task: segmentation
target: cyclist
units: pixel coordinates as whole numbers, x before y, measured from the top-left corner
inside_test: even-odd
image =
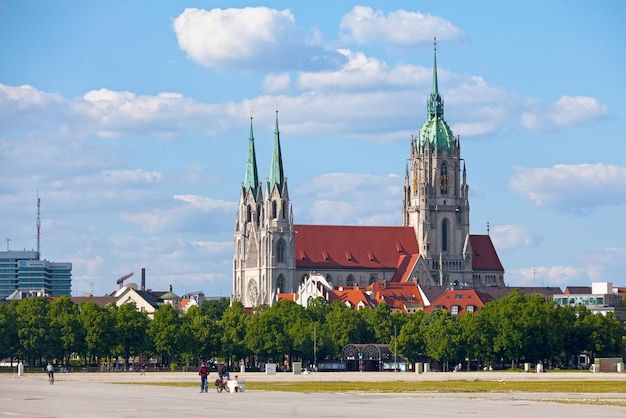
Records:
[[[222,381],[225,376],[227,379],[227,381],[230,377],[229,373],[228,368],[222,361],[218,366],[217,369],[219,377]]]
[[[50,362],[47,363],[46,371],[49,379],[51,383],[54,382],[54,369]]]

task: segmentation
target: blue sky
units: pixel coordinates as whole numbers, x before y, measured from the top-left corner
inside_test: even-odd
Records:
[[[254,121],[259,176],[269,176],[275,112],[278,105],[284,165],[296,224],[400,225],[405,164],[411,138],[426,119],[426,101],[431,85],[434,36],[437,40],[439,86],[445,102],[445,118],[460,139],[470,187],[471,233],[490,233],[506,271],[505,280],[510,286],[547,286],[588,285],[597,280],[625,286],[626,256],[626,82],[626,3],[621,1],[452,1],[318,2],[162,1],[0,1],[0,234],[12,250],[36,248],[37,192],[41,200],[41,258],[73,264],[73,294],[113,292],[117,278],[146,268],[148,288],[164,290],[171,283],[176,294],[200,290],[211,296],[231,295],[232,238],[236,206],[244,176],[251,111]]]

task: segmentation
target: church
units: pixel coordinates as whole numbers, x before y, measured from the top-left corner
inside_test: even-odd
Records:
[[[402,205],[402,226],[352,226],[295,224],[283,166],[277,110],[269,178],[264,184],[259,181],[252,124],[251,120],[245,175],[241,189],[234,227],[233,290],[230,301],[239,301],[247,308],[274,304],[283,293],[297,293],[313,274],[324,277],[327,283],[336,288],[373,286],[378,283],[414,283],[421,286],[448,288],[467,288],[504,287],[504,270],[489,235],[470,235],[469,191],[465,162],[461,157],[460,141],[444,119],[444,103],[438,89],[436,50],[435,44],[432,89],[427,101],[427,118],[418,133],[411,138],[409,158],[405,168],[405,181]]]

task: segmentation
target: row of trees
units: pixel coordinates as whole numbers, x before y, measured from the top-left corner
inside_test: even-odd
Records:
[[[311,363],[323,359],[339,359],[344,345],[370,343],[389,344],[391,350],[411,361],[428,357],[443,363],[475,359],[480,364],[550,361],[559,363],[586,351],[593,356],[610,357],[623,355],[626,333],[623,324],[613,315],[593,315],[585,307],[561,307],[538,296],[528,296],[514,290],[508,297],[487,303],[477,314],[466,314],[456,318],[442,309],[408,315],[392,312],[387,304],[380,304],[374,309],[353,310],[338,301],[329,303],[320,297],[306,309],[290,301],[282,301],[270,306],[259,307],[252,315],[238,302],[229,306],[228,300],[206,301],[200,306],[193,306],[183,314],[168,305],[161,306],[151,321],[132,304],[102,307],[93,302],[76,304],[66,297],[53,300],[37,297],[0,306],[0,358],[21,358],[31,365],[43,359],[54,359],[67,365],[71,355],[78,355],[87,365],[115,357],[127,359],[141,355],[158,358],[164,363],[177,362],[196,362],[200,359],[222,358],[234,363],[243,360],[249,364],[257,360],[279,362],[288,359]]]

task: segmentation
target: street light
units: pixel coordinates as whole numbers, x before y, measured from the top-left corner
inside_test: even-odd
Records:
[[[395,323],[394,326],[394,371],[397,371],[397,329]]]

